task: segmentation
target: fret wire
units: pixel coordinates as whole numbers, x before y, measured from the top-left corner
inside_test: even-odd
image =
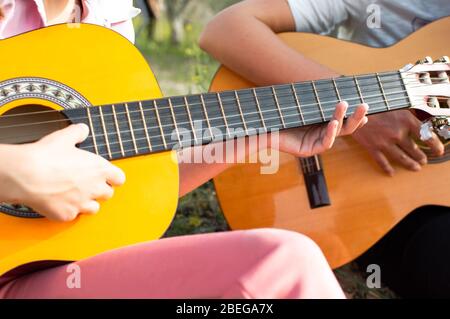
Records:
[[[142,103],[141,101],[138,103],[141,116],[141,117],[143,124],[144,129],[146,138],[150,151],[152,151],[152,146],[149,134],[147,125],[145,119]]]
[[[365,103],[364,100],[359,84],[356,76],[353,76],[354,81],[356,85],[357,90],[361,100],[361,103]]]
[[[184,97],[184,103],[186,107],[187,112],[189,121],[192,131],[195,143],[197,144],[198,142],[195,128],[194,127],[190,110],[189,104],[185,95]]]
[[[384,106],[380,108],[372,108],[371,111],[374,112],[382,110],[384,110]],[[322,117],[320,115],[320,118],[313,118],[312,120],[314,121],[320,119],[323,121]],[[335,110],[335,108],[330,108],[332,109],[328,109],[327,112],[331,112]],[[394,100],[403,100],[406,98],[402,97]],[[278,117],[272,117],[274,118],[269,118],[269,120],[276,119],[278,119]],[[350,108],[355,107],[356,109],[357,105],[351,106],[350,104]],[[291,117],[295,115],[293,115],[289,115],[286,117]],[[296,108],[296,106],[295,105],[290,108]],[[383,102],[378,102],[374,104],[378,104]],[[257,114],[259,112],[254,112],[254,114]],[[159,136],[155,136],[155,137],[159,137],[162,135],[157,135]],[[401,106],[400,105],[396,106],[400,108]],[[405,107],[409,105],[409,104],[407,105],[401,107],[403,107]],[[315,113],[315,111],[313,112],[309,112],[311,113]],[[221,127],[225,128],[223,127],[226,127],[222,125]],[[250,121],[253,122],[258,122],[256,121]],[[154,127],[152,128],[157,128],[155,127]],[[186,124],[185,122],[184,124]],[[167,124],[166,126],[168,126]]]
[[[257,107],[261,120],[261,121],[263,125],[264,130],[267,131],[267,129],[263,115],[261,109],[259,101],[257,95],[256,90],[254,87],[252,90],[254,98],[256,102]]]
[[[373,108],[372,111],[383,111],[384,109],[384,107],[380,107],[382,108]],[[323,121],[324,120],[320,117],[321,118],[315,118],[311,120],[315,121],[320,119],[320,121],[316,123],[319,123]],[[225,126],[223,125],[218,128],[224,128]],[[402,105],[402,107],[406,107],[409,105]],[[271,119],[275,119],[278,117],[272,117],[274,118],[269,118]],[[296,122],[296,124],[301,124],[301,122]],[[295,116],[293,115],[289,115],[288,117]],[[400,105],[399,105],[396,107],[400,107]],[[251,122],[255,122],[257,121],[253,121]],[[313,122],[312,124],[314,124]],[[356,105],[355,106],[356,108]]]
[[[178,128],[177,123],[174,112],[173,107],[171,100],[171,98],[168,98],[169,107],[171,112],[172,118],[175,128],[176,133],[178,140],[178,141],[181,145],[181,139]]]
[[[87,119],[87,117],[76,117],[74,118],[61,120],[33,123],[29,124],[31,125],[42,124],[51,122],[55,122],[62,121],[66,122],[70,121]],[[406,93],[407,91],[402,89],[401,91],[388,92],[387,95],[397,94],[402,93]],[[379,86],[377,84],[373,84],[378,88],[376,91],[380,92],[379,91]],[[382,95],[380,94],[382,93],[379,94],[370,96],[368,97],[374,97]],[[328,101],[328,103],[335,103],[338,101]],[[347,99],[347,101],[353,100],[356,98],[349,98],[351,99]],[[330,111],[334,110],[334,108],[331,108],[326,111]],[[401,99],[406,99],[409,97],[406,97],[408,96],[400,98]],[[398,98],[396,99],[391,99],[391,101],[400,99]],[[293,106],[289,108],[297,107],[295,104],[294,106]],[[256,114],[259,112],[255,112],[252,114]],[[119,114],[126,114],[124,113],[116,113]],[[96,115],[91,116],[96,118]],[[308,104],[311,105],[315,105],[315,103],[313,104]],[[0,129],[6,127],[0,127]],[[382,102],[378,102],[376,103],[380,103]],[[25,125],[21,125],[19,126],[23,126]],[[7,127],[11,127],[13,126],[9,126]],[[370,114],[370,109],[369,112]],[[252,113],[247,113],[250,114]]]
[[[347,83],[352,82],[354,81],[353,77],[344,77],[346,78],[342,78],[342,83]],[[396,83],[401,81],[399,80],[396,79],[396,80],[386,82],[389,83]],[[352,88],[355,86],[345,86],[340,89],[350,88]],[[273,94],[269,94],[271,95],[265,95],[262,97],[273,97]],[[233,101],[235,100],[226,100],[222,99],[222,102]],[[174,105],[174,107],[177,107],[184,106],[184,104],[182,105]],[[318,83],[322,82],[322,80],[321,80],[317,81],[315,82]],[[378,85],[374,84],[368,86],[374,86],[376,85],[378,88]],[[309,91],[305,93],[313,92],[313,90]],[[391,76],[396,74],[392,72]],[[301,83],[308,83],[306,82],[298,82]],[[361,78],[363,77],[359,76],[357,77]],[[331,89],[329,90],[335,90],[333,89],[335,88]],[[326,91],[330,91],[328,90],[323,90]],[[242,99],[241,102],[243,101]]]
[[[353,79],[351,78],[344,78],[345,82],[343,80],[343,83],[348,83],[346,82],[352,81],[353,83]],[[267,95],[263,95],[263,97],[268,97],[273,98],[273,94],[265,94]],[[345,86],[339,89],[351,88],[355,87],[355,85],[351,86]],[[392,81],[387,82],[389,83],[396,83],[401,81],[399,80],[396,80]],[[379,89],[377,84],[372,84],[374,85],[368,85],[372,87],[374,86],[378,87],[377,88],[376,92]],[[234,101],[234,99],[232,99],[226,100],[222,99],[223,102],[230,101]],[[185,105],[177,105],[173,107],[178,107],[183,106]],[[305,93],[313,92],[313,90],[309,91],[308,91]],[[244,100],[241,99],[241,104]],[[358,97],[360,100],[360,97],[358,93]],[[318,83],[321,81],[315,81]],[[328,90],[323,90],[326,91],[330,91]],[[300,82],[298,83],[302,83],[304,82]],[[329,90],[333,90],[335,89],[331,89]],[[395,87],[396,86],[392,87],[395,88]],[[393,73],[392,75],[394,75]],[[374,89],[373,91],[375,91]],[[322,92],[321,90],[320,92]],[[279,94],[278,96],[280,96]],[[312,105],[311,103],[310,105]],[[348,80],[350,81],[347,81]]]
[[[105,138],[107,150],[109,155],[110,160],[112,157],[112,155],[110,147],[109,138],[107,132],[105,123],[102,109],[100,106],[99,110],[101,122]]]
[[[271,86],[271,88],[275,103],[280,116],[281,121],[283,129],[284,128],[286,128],[285,122],[281,110],[278,99],[274,86]]]
[[[161,134],[163,142],[164,147],[167,148],[167,145],[165,137],[161,123],[160,117],[156,101],[155,99],[153,102],[155,112],[157,116],[157,120],[158,124]]]
[[[408,92],[405,90],[401,90],[403,91],[399,91],[386,93],[387,95],[399,93]],[[398,83],[399,81],[397,78],[396,80],[392,80],[385,82],[388,83]],[[377,86],[378,89],[376,90],[370,90],[374,92],[379,90],[379,86],[376,84],[372,84],[374,85],[369,85],[369,87]],[[385,92],[387,88],[391,88],[393,89],[397,86],[388,87],[384,86]],[[181,105],[176,105],[173,107],[178,107],[185,106],[180,104]],[[86,117],[81,117],[79,118],[74,118],[74,120],[78,119],[82,119]],[[149,100],[147,101],[141,101],[144,102],[153,102],[153,100]],[[349,88],[351,87],[342,87],[344,88],[340,88],[340,89]],[[392,72],[391,76],[396,74]],[[67,120],[59,120],[62,121],[69,121]],[[372,97],[374,96],[376,95],[372,95]],[[308,105],[312,105],[314,104],[310,104]],[[35,122],[33,125],[36,124]],[[92,116],[95,117],[95,115]],[[327,91],[326,89],[325,91]],[[371,97],[370,95],[369,97]],[[200,104],[199,102],[198,104]],[[151,108],[150,110],[152,110]],[[120,114],[119,112],[118,114]],[[23,126],[22,124],[21,126]],[[403,85],[404,87],[404,84]],[[312,93],[312,90],[311,91]],[[254,100],[254,97],[253,98]],[[241,101],[242,103],[242,100]]]
[[[115,106],[113,103],[112,108],[113,112],[113,116],[115,124],[118,137],[119,143],[120,148],[122,156],[125,156],[125,154],[122,141],[120,129],[119,125],[115,108]]]
[[[382,94],[382,96],[385,102],[387,109],[388,110],[390,110],[390,107],[388,99],[387,99],[383,85],[379,76],[379,73],[376,73],[376,77]]]
[[[320,112],[321,115],[323,120],[325,121],[325,117],[319,96],[317,92],[316,86],[314,82],[315,81],[311,81],[313,87],[313,91],[318,104],[318,105]]]
[[[200,94],[201,105],[202,105],[203,110],[207,123],[208,128],[210,133],[210,136],[213,141],[214,138],[214,134],[213,136],[212,128],[210,124],[209,117],[207,112],[206,105],[204,99],[203,94]]]
[[[407,107],[411,105],[409,104],[407,105],[401,105],[395,106],[399,108],[402,107]],[[278,124],[277,126],[274,126],[273,129],[281,129],[282,127],[281,128]],[[384,109],[385,108],[381,108],[376,110],[382,112]],[[101,156],[105,156],[108,154],[97,154]],[[317,118],[313,120],[322,120],[319,118]],[[298,125],[302,124],[300,123],[302,122],[297,122]],[[162,146],[160,143],[159,145],[155,145],[158,146]],[[116,154],[119,152],[116,152],[112,154]],[[86,148],[82,148],[80,149],[84,149]],[[167,149],[167,147],[164,148]],[[223,125],[222,127],[224,127]],[[117,144],[116,142],[115,144]],[[87,148],[86,150],[88,150]],[[223,134],[222,135],[223,137]]]
[[[125,108],[128,121],[128,124],[130,128],[130,131],[134,148],[135,148],[135,153],[138,154],[139,152],[138,150],[136,141],[133,127],[129,111],[128,103],[125,103]]]
[[[217,99],[218,99],[219,105],[224,121],[224,122],[228,136],[230,137],[231,135],[230,133],[228,124],[226,116],[224,112],[224,109],[222,101],[219,93],[216,93]]]
[[[390,95],[392,94],[396,94],[404,92],[406,92],[407,91],[403,89],[399,91],[392,92],[386,93]],[[71,120],[84,119],[86,118],[84,117],[78,117],[80,118],[75,117],[73,118],[71,118]],[[400,82],[397,80],[393,81],[389,80],[388,83],[393,82],[398,83],[396,82]],[[379,88],[377,84],[373,84],[378,87],[378,91],[379,93]],[[66,119],[62,121],[68,121],[70,120]],[[36,124],[41,124],[39,123],[33,123],[33,125]],[[395,86],[391,88],[394,89],[395,87]],[[391,74],[394,75],[396,74]],[[373,86],[372,84],[371,86]],[[407,98],[406,96],[405,98]],[[149,102],[151,102],[150,100]],[[53,122],[52,120],[51,122]],[[44,121],[43,123],[45,123]],[[0,128],[2,128],[1,126]],[[386,86],[385,87],[386,89]]]
[[[336,79],[332,78],[332,81],[334,89],[340,103],[342,100],[342,99],[339,91],[335,80]]]
[[[96,139],[96,135],[95,135],[93,123],[89,107],[86,108],[88,117],[89,123],[91,130],[92,133],[91,133],[93,141],[95,152],[97,155],[99,154]]]
[[[342,83],[349,83],[350,81],[352,82],[355,80],[351,77],[345,78],[344,77]],[[389,81],[386,83],[396,83],[401,81],[397,79],[395,80]],[[269,94],[271,95],[263,95],[263,97],[269,97],[273,98],[273,94]],[[174,105],[174,107],[184,107],[184,104],[180,104],[178,105]],[[353,86],[345,86],[340,89],[351,88],[355,86]],[[230,101],[235,101],[233,100],[224,100],[222,99],[223,102]],[[377,86],[378,88],[378,85],[374,84],[368,86]],[[393,73],[389,75],[391,76],[396,74],[397,73]],[[318,83],[323,82],[320,80],[318,81],[315,82]],[[313,90],[309,91],[308,91],[305,93],[313,92]],[[298,82],[301,83],[308,83],[306,82]],[[330,91],[328,90],[322,90],[325,91]],[[362,78],[360,75],[359,78]],[[395,85],[394,87],[391,88],[395,88]],[[388,75],[383,75],[386,76]],[[333,90],[335,89],[330,89]],[[241,102],[243,101],[242,99]],[[159,108],[162,109],[164,108]]]
[[[304,117],[303,112],[301,108],[300,100],[296,92],[295,87],[293,82],[291,85],[291,88],[293,92],[296,103],[297,106],[299,111],[300,117],[304,125],[306,124]]]
[[[247,126],[242,109],[239,97],[237,91],[234,91],[235,96],[237,104],[240,114],[244,127],[245,133],[248,134],[248,130]]]
[[[387,94],[391,95],[389,94],[396,94],[404,92],[406,92],[405,90],[401,90],[399,91],[390,92]],[[74,120],[80,119],[84,119],[86,117],[81,117],[79,118],[71,118],[72,122]],[[402,100],[406,98],[407,97],[403,97],[401,98]],[[373,84],[376,85],[378,88],[378,85],[377,84]],[[68,119],[64,121],[69,121]],[[40,124],[38,123],[33,123],[36,124]],[[409,102],[410,104],[413,102]],[[330,108],[329,112],[331,110]],[[295,107],[297,106],[292,106]],[[257,113],[256,111],[255,114]],[[380,95],[379,93],[378,95]],[[379,101],[378,103],[380,103]],[[114,108],[114,105],[113,106]],[[120,138],[120,135],[119,136]]]

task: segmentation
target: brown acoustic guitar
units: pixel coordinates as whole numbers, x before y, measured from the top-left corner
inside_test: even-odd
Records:
[[[366,151],[351,138],[339,139],[332,150],[319,157],[301,159],[285,154],[280,154],[280,168],[277,174],[261,175],[260,170],[262,164],[239,164],[214,179],[218,197],[226,218],[232,229],[243,229],[265,227],[273,227],[292,230],[308,235],[320,245],[332,267],[337,267],[350,261],[364,252],[414,209],[428,204],[450,206],[450,146],[447,141],[445,157],[434,158],[426,147],[422,146],[429,157],[429,164],[419,172],[411,172],[398,167],[394,178],[385,175]],[[279,35],[283,41],[303,55],[343,74],[382,72],[399,67],[428,55],[437,57],[448,55],[450,51],[449,33],[450,29],[450,16],[430,24],[391,47],[381,49],[364,46],[328,37],[302,33],[288,33]],[[211,91],[217,91],[250,87],[254,85],[222,66],[212,82]],[[449,107],[449,100],[440,107]]]

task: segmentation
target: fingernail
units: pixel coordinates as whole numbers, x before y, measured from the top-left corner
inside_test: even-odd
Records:
[[[419,160],[420,164],[425,165],[427,164],[427,160],[428,159],[424,158],[420,160],[420,162]]]
[[[89,127],[85,124],[83,123],[79,123],[75,125],[79,126],[81,129],[82,129],[86,131],[89,131]]]
[[[419,164],[415,164],[413,167],[414,170],[417,171],[421,170],[421,166]]]
[[[348,109],[349,105],[347,101],[341,101],[340,103],[347,109]]]

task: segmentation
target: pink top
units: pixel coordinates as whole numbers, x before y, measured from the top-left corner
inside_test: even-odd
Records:
[[[140,13],[140,10],[134,7],[132,0],[80,0],[83,6],[82,15],[78,20],[81,22],[95,24],[110,28],[120,33],[126,37],[132,42],[134,42],[135,36],[132,22],[131,20]],[[18,34],[47,26],[47,20],[44,8],[44,0],[0,0],[0,39],[7,38]]]

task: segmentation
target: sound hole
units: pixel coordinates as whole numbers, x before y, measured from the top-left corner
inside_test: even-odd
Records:
[[[0,144],[21,144],[33,142],[55,131],[66,127],[69,123],[61,112],[58,112],[48,107],[37,105],[24,105],[12,109],[4,113],[0,117]]]
[[[59,112],[55,111],[51,108],[39,105],[24,105],[12,109],[4,113],[0,117],[0,144],[22,144],[34,142],[47,135],[57,130],[64,128],[69,124],[65,117]],[[23,218],[40,218],[41,216],[28,207],[23,205],[15,205],[7,203],[0,203],[0,212],[11,216]]]

